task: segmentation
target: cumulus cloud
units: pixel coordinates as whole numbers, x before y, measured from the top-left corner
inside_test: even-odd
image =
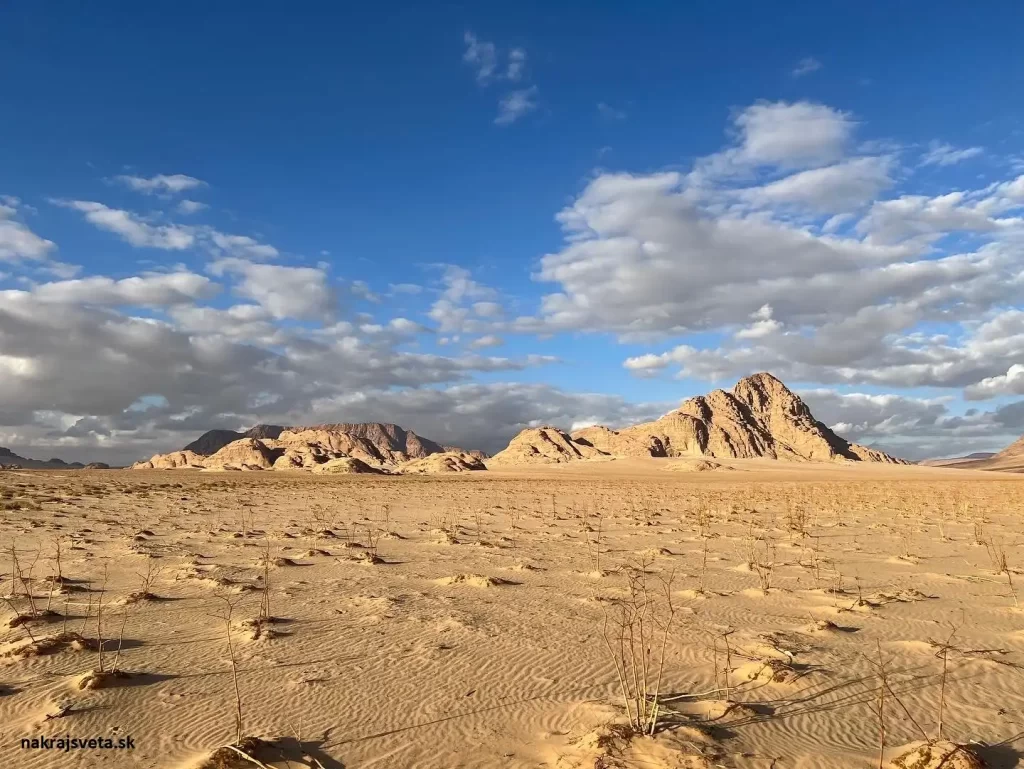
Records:
[[[763,185],[742,190],[737,194],[741,199],[761,207],[797,205],[824,213],[841,212],[856,208],[875,199],[880,192],[893,184],[891,170],[894,164],[894,158],[890,156],[869,156],[847,160],[828,166],[802,171]]]
[[[733,132],[736,137],[735,145],[705,159],[698,165],[698,171],[713,177],[748,172],[752,169],[769,166],[784,170],[795,170],[827,165],[843,159],[857,124],[849,114],[822,104],[802,101],[793,103],[781,102],[759,102],[737,112],[733,118]]]
[[[969,410],[960,415],[951,411],[952,398],[921,398],[890,394],[844,393],[822,388],[799,392],[817,418],[850,440],[882,449],[911,460],[962,455],[978,451],[998,451],[1016,439],[1024,424],[1013,425],[1013,415],[1001,409],[991,411]]]
[[[888,143],[858,143],[855,151],[884,150],[883,154],[853,154],[853,117],[830,108],[802,102],[795,104],[760,104],[736,113],[734,146],[696,162],[694,172],[667,171],[641,175],[608,172],[597,175],[557,217],[565,232],[562,248],[541,258],[534,279],[554,286],[542,299],[538,313],[488,330],[612,332],[628,342],[651,343],[679,339],[666,350],[645,351],[627,358],[625,368],[642,377],[673,369],[678,376],[715,381],[767,369],[794,381],[903,387],[967,388],[968,398],[1012,392],[1016,385],[999,378],[1024,357],[1024,336],[1016,329],[1024,287],[1024,217],[1024,177],[933,196],[904,194],[887,200],[882,194],[894,181],[899,162]],[[716,345],[694,345],[686,337],[697,332],[713,335]],[[754,174],[758,184],[736,185],[737,174]],[[951,235],[970,248],[949,249]]]
[[[213,425],[275,422],[343,421],[349,417],[340,411],[328,416],[324,403],[358,393],[410,391],[465,382],[479,372],[517,371],[554,362],[546,357],[507,358],[474,354],[449,356],[399,351],[395,345],[423,328],[410,319],[394,318],[379,327],[342,322],[313,329],[278,324],[278,315],[301,313],[289,304],[293,298],[267,295],[266,282],[282,291],[297,274],[268,276],[267,265],[251,265],[240,273],[257,302],[222,309],[197,306],[181,300],[207,295],[211,289],[202,276],[181,274],[114,281],[102,278],[0,292],[0,402],[4,403],[7,427],[0,427],[0,444],[48,446],[70,458],[88,456],[126,462],[156,451],[176,448]],[[121,304],[168,306],[165,320],[128,314]],[[220,269],[235,276],[240,264],[223,264]]]
[[[287,266],[255,263],[235,257],[216,260],[209,268],[215,276],[232,275],[237,281],[233,289],[237,295],[254,301],[278,319],[293,318],[297,319],[322,320],[331,317],[337,306],[337,295],[331,285],[325,270],[320,268]]]
[[[125,278],[87,275],[45,259],[56,247],[21,223],[28,209],[12,198],[0,198],[0,258],[13,264],[21,290],[0,293],[0,446],[31,441],[95,458],[104,445],[128,459],[178,446],[212,426],[240,427],[260,420],[289,423],[387,419],[442,441],[495,451],[521,427],[547,422],[570,428],[595,423],[625,424],[657,417],[673,404],[631,404],[619,398],[566,392],[542,385],[480,383],[475,378],[557,363],[551,356],[486,354],[512,335],[605,334],[643,346],[623,364],[638,377],[668,375],[725,386],[755,370],[769,370],[787,381],[815,385],[804,394],[816,415],[843,435],[911,458],[998,448],[1024,429],[1024,400],[980,409],[963,402],[1024,395],[1024,216],[1024,176],[937,194],[913,194],[906,148],[857,138],[864,129],[848,111],[810,102],[761,102],[734,112],[726,146],[685,171],[597,173],[557,215],[563,241],[532,264],[543,293],[533,313],[510,318],[505,307],[524,308],[523,298],[500,294],[463,267],[441,264],[439,282],[392,284],[383,295],[361,281],[335,282],[327,265],[281,264],[279,249],[254,237],[168,221],[166,213],[137,214],[92,201],[57,201],[134,246],[210,257],[205,276],[180,265]],[[523,80],[522,59],[467,36],[467,63],[488,82]],[[932,388],[949,396],[877,395],[883,389]],[[372,301],[375,315],[354,312],[361,300]],[[430,344],[444,345],[450,356],[422,352]],[[153,194],[164,199],[175,191],[155,184]],[[396,298],[409,307],[387,309]]]
[[[1024,395],[1024,364],[1012,364],[1005,373],[985,378],[978,382],[967,387],[964,393],[968,399],[985,399],[1002,395]]]
[[[443,288],[438,299],[431,305],[428,315],[437,325],[441,333],[480,333],[491,329],[490,320],[503,314],[501,305],[494,301],[498,294],[495,290],[476,281],[467,269],[454,265],[439,265],[443,270],[441,281]]]

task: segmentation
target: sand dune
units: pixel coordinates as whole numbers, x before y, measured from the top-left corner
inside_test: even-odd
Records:
[[[235,660],[245,740],[236,745],[269,767],[484,767],[586,769],[597,767],[877,767],[879,655],[885,666],[885,766],[974,766],[975,753],[991,767],[1015,767],[1024,751],[1018,714],[1024,710],[1018,669],[1024,662],[1019,589],[1018,511],[1024,501],[1024,476],[878,463],[802,463],[740,458],[710,472],[664,472],[680,459],[625,458],[610,462],[567,462],[441,476],[317,475],[307,473],[23,472],[0,475],[3,616],[0,628],[0,766],[24,768],[255,766],[227,747],[237,739],[231,658]],[[653,653],[645,694],[659,693],[653,736],[629,728],[634,686],[615,672],[624,660],[616,629],[644,594],[651,603],[647,631]],[[131,752],[21,750],[14,738],[65,735],[130,735],[138,746]]]

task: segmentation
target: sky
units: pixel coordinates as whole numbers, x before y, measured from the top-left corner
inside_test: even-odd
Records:
[[[768,370],[801,394],[817,418],[849,439],[913,459],[1001,449],[1024,431],[1024,59],[1018,52],[1024,5],[999,1],[974,14],[955,2],[842,4],[526,2],[514,3],[41,3],[15,0],[0,5],[0,446],[33,456],[124,463],[181,447],[209,428],[388,420],[440,442],[495,452],[525,426],[627,425],[666,414],[686,398]]]

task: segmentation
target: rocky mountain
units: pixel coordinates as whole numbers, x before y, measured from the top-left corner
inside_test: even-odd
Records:
[[[273,470],[313,470],[319,472],[446,472],[486,469],[476,455],[456,448],[443,446],[394,424],[380,423],[338,423],[288,428],[260,425],[245,433],[221,430],[210,431],[181,451],[157,456],[134,465],[132,469]],[[425,461],[436,456],[444,458],[432,461]]]
[[[208,431],[191,443],[184,447],[183,451],[190,451],[202,456],[211,456],[230,443],[245,438],[271,438],[276,439],[285,428],[280,426],[259,424],[244,432],[237,432],[232,430],[216,429]]]
[[[602,426],[584,428],[571,434],[550,427],[526,429],[514,438],[509,447],[488,460],[488,467],[622,457],[701,457],[719,459],[767,458],[800,461],[865,461],[906,464],[902,459],[845,440],[814,418],[806,404],[779,380],[769,373],[759,373],[739,381],[731,391],[718,390],[685,400],[678,409],[657,420],[616,431]]]
[[[79,462],[68,463],[58,458],[52,458],[48,460],[38,460],[21,457],[9,449],[0,446],[0,468],[39,469],[82,469],[86,466]]]

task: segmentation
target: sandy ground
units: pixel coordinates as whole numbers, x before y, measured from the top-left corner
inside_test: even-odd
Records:
[[[936,468],[728,463],[738,469],[671,473],[664,462],[636,460],[441,478],[315,477],[299,473],[99,472],[2,472],[0,483],[0,630],[0,767],[196,767],[237,735],[231,656],[235,658],[244,734],[279,740],[258,752],[266,766],[610,769],[614,767],[877,767],[880,692],[888,762],[895,747],[937,736],[941,704],[943,736],[963,744],[974,742],[990,767],[1024,766],[1024,617],[1014,593],[1024,589],[1022,538],[1024,477]],[[616,652],[631,580],[649,589],[646,634],[652,669],[662,667],[658,732],[654,737],[628,736]],[[134,751],[20,749],[22,737],[133,737]],[[80,688],[84,675],[99,668],[99,637],[105,650],[99,688]],[[52,615],[10,624],[31,610],[26,585],[39,614],[49,605]],[[253,626],[266,596],[272,621]]]

